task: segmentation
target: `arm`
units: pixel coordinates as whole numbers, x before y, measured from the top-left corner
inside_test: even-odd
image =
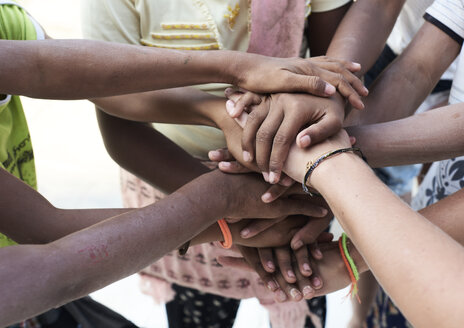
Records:
[[[459,304],[464,287],[461,283],[464,266],[464,251],[461,245],[398,199],[386,186],[377,179],[369,167],[357,156],[349,153],[339,155],[324,161],[312,174],[309,181],[326,199],[334,213],[380,283],[411,322],[417,326],[428,326],[432,327],[442,325],[456,328],[464,319],[461,311],[455,311],[453,304]],[[301,181],[304,175],[302,168],[307,161],[312,160],[329,150],[347,147],[351,144],[346,137],[332,139],[323,146],[317,145],[312,148],[313,155],[294,152],[287,163],[289,171],[294,170],[293,177]],[[440,299],[424,296],[424,292],[428,295],[441,295]],[[447,290],[446,295],[441,292]]]
[[[366,99],[366,111],[361,112],[353,111],[347,120],[349,125],[375,123],[398,119],[412,115],[422,102],[430,93],[442,75],[459,53],[461,46],[447,34],[429,22],[425,23],[405,50],[377,79],[371,89],[369,95]]]
[[[464,104],[461,103],[447,106],[399,120],[371,125],[357,126],[347,128],[348,133],[356,138],[356,145],[361,148],[371,166],[378,167],[433,162],[459,156],[464,154],[464,119],[462,114]],[[446,122],[446,128],[441,124],[436,122]]]
[[[318,76],[311,75],[317,67],[316,63],[298,58],[281,59],[234,51],[179,51],[86,40],[60,40],[20,41],[0,40],[0,55],[5,65],[0,66],[0,72],[3,77],[0,86],[1,93],[26,95],[31,97],[65,99],[71,99],[100,97],[197,84],[219,82],[233,84],[257,92],[275,92],[280,91],[307,92],[328,97],[336,91]]]
[[[4,326],[41,312],[87,294],[112,282],[140,270],[154,261],[167,252],[178,247],[186,240],[190,239],[221,217],[239,218],[244,217],[277,217],[294,214],[310,214],[305,201],[291,199],[273,204],[264,204],[259,196],[267,186],[257,178],[249,175],[225,175],[216,170],[200,177],[159,202],[144,208],[124,213],[45,245],[19,245],[0,249],[1,262],[8,263],[0,272],[0,283],[3,294],[9,301],[0,305],[0,325]],[[50,206],[42,197],[30,197],[38,194],[16,179],[4,172],[1,178],[9,188],[2,188],[0,200],[6,199],[9,193],[26,197],[11,197],[9,203],[3,203],[0,230],[11,235],[10,220],[14,218],[26,225],[25,219],[19,216],[18,208],[23,207],[21,211],[35,213],[35,220],[48,222],[37,209]],[[60,212],[51,209],[46,213],[58,220]],[[233,194],[240,190],[240,200]],[[40,231],[49,228],[42,224]],[[38,299],[31,295],[42,295]],[[37,284],[37,276],[42,280]],[[15,180],[8,181],[8,177]]]
[[[362,68],[358,73],[360,76],[367,72],[377,59],[380,54],[401,10],[405,0],[375,0],[371,1],[358,1],[353,3],[337,30],[327,51],[327,56],[353,61],[361,64]]]
[[[339,24],[350,7],[352,3],[349,3],[338,8],[324,12],[312,12],[308,18],[308,24],[305,33],[308,43],[311,57],[322,56],[326,54],[330,43],[333,38]]]

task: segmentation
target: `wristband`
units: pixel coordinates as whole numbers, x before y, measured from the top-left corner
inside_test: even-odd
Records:
[[[217,221],[223,235],[224,241],[221,241],[220,243],[222,247],[226,249],[230,249],[232,246],[232,235],[228,225],[225,219],[221,219]]]
[[[347,296],[350,295],[353,299],[355,296],[360,304],[362,302],[357,294],[358,292],[357,282],[359,279],[359,275],[356,267],[353,261],[348,252],[346,244],[346,235],[347,234],[343,233],[338,242],[341,256],[344,262],[349,274],[351,282],[352,282],[350,290]]]
[[[351,147],[349,148],[344,148],[331,151],[322,155],[314,162],[311,161],[306,164],[306,166],[304,178],[302,182],[302,187],[304,191],[312,196],[316,195],[315,194],[309,190],[306,184],[310,176],[317,166],[326,159],[335,155],[343,153],[352,151],[354,152],[358,152],[363,160],[367,163],[367,161],[359,147]]]

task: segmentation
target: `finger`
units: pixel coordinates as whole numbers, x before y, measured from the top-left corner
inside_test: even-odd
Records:
[[[274,273],[276,268],[274,260],[273,253],[271,248],[258,248],[258,254],[263,268],[266,272],[270,273]]]
[[[333,76],[333,78],[327,78],[328,80],[332,80],[332,82],[340,93],[343,96],[348,99],[352,106],[358,109],[363,109],[365,108],[364,104],[361,99],[361,97],[358,93],[353,87],[345,78],[342,74],[329,72],[329,75]]]
[[[258,251],[256,248],[243,247],[239,247],[242,254],[251,268],[255,271],[266,286],[269,290],[273,292],[278,289],[278,285],[272,274],[269,273],[264,270],[259,256]]]
[[[368,89],[364,85],[362,81],[355,75],[354,75],[352,71],[345,66],[345,64],[338,61],[325,62],[320,64],[319,66],[327,71],[329,71],[332,73],[337,73],[341,75],[343,79],[347,81],[356,92],[360,96],[367,96],[369,92],[368,93]],[[338,86],[337,75],[329,75],[323,74],[326,72],[321,72],[321,77],[325,79],[330,83],[334,84]],[[360,64],[359,67],[360,70]]]
[[[311,244],[317,241],[318,236],[329,226],[332,217],[328,217],[323,219],[310,219],[308,223],[301,228],[293,237],[290,243],[293,250],[297,250],[301,248],[305,245]]]
[[[274,137],[280,126],[284,117],[283,111],[277,109],[273,111],[270,111],[261,126],[258,130],[256,134],[256,163],[261,172],[269,172],[269,161],[272,147],[274,141]],[[276,176],[274,172],[270,172],[269,175],[269,182],[274,184],[278,182],[281,176]]]
[[[316,240],[316,242],[310,245],[309,246],[310,252],[312,257],[317,260],[321,260],[323,257],[323,255],[320,249],[318,242]],[[302,250],[304,248],[303,246]]]
[[[228,266],[247,271],[251,272],[255,272],[254,271],[248,263],[243,257],[220,256],[219,257],[218,255],[217,259],[220,264],[224,266]]]
[[[325,140],[331,136],[337,133],[342,127],[342,120],[335,115],[328,113],[323,116],[317,123],[311,125],[303,130],[297,135],[296,139],[297,145],[301,148],[305,148],[311,145],[313,145]]]
[[[261,198],[264,203],[269,203],[275,200],[285,193],[290,187],[281,185],[279,184],[275,184],[270,187],[261,197]]]
[[[299,270],[295,270],[295,271],[299,271],[303,276],[308,277],[312,274],[312,271],[310,263],[308,250],[307,247],[301,247],[301,248],[295,251],[294,252],[294,256],[295,256],[298,267]]]
[[[294,119],[290,114],[289,116],[285,116],[281,124],[276,133],[273,141],[269,164],[270,178],[272,184],[272,175],[273,173],[277,180],[277,182],[280,178],[284,163],[288,156],[289,150],[294,141],[298,131],[301,127],[302,123],[299,119]]]
[[[289,283],[295,283],[296,281],[296,277],[293,269],[290,249],[287,247],[277,247],[279,248],[274,248],[277,264],[281,273],[286,281]]]
[[[302,292],[304,300],[305,299],[310,299],[314,297],[315,295],[315,291],[312,285],[311,279],[301,274],[300,270],[295,270],[296,274],[298,289]]]
[[[251,170],[241,165],[241,164],[236,161],[226,162],[222,161],[218,163],[218,167],[222,172],[229,173],[239,174],[242,173],[247,173],[251,172]]]
[[[295,182],[295,180],[294,180],[290,177],[285,174],[282,174],[281,176],[281,180],[279,182],[280,185],[284,186],[289,188],[293,186]]]
[[[310,203],[305,199],[282,199],[280,198],[269,204],[270,206],[266,208],[270,211],[265,213],[269,218],[273,217],[277,217],[293,215],[303,215],[313,217],[324,217],[328,214],[328,210],[321,206],[315,205]]]
[[[263,103],[253,110],[248,116],[245,124],[243,128],[242,136],[241,140],[243,153],[243,157],[244,161],[249,162],[253,160],[255,153],[255,142],[257,133],[263,122],[266,118],[268,114],[269,110],[268,104]]]
[[[238,96],[243,95],[241,94],[245,93],[240,91],[235,88],[228,87],[230,88],[226,88],[224,92],[226,98],[230,99],[234,101],[238,100]]]
[[[270,227],[277,223],[281,221],[283,219],[268,220],[256,219],[251,222],[247,225],[241,229],[240,234],[241,237],[246,239],[249,238],[253,237],[266,230]]]
[[[350,142],[352,146],[356,143],[356,138],[353,136],[349,136]]]
[[[352,72],[356,72],[360,71],[362,67],[361,64],[354,62],[346,60],[338,59],[325,56],[320,56],[316,57],[311,57],[309,60],[318,62],[318,66],[322,66],[326,63],[333,63],[333,62],[341,64],[344,67]]]
[[[251,92],[247,92],[241,96],[236,102],[235,100],[235,105],[233,109],[229,114],[234,118],[238,117],[245,109],[245,108],[249,108],[253,106],[259,105],[262,101],[262,97],[259,95],[255,93]]]
[[[287,282],[284,277],[280,272],[276,272],[275,277],[275,279],[280,287],[280,289],[275,292],[274,293],[275,300],[278,302],[284,302],[288,300],[296,301],[300,301],[303,297],[303,296],[299,290],[297,285],[293,284]]]
[[[221,149],[213,150],[208,152],[208,156],[210,160],[216,162],[227,161],[231,161],[236,160],[228,150],[227,148],[223,148]]]

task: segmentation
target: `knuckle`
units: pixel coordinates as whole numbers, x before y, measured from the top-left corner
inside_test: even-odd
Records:
[[[256,141],[261,143],[265,143],[270,142],[273,136],[273,133],[269,130],[266,128],[260,128],[257,133],[256,136]]]
[[[309,76],[308,79],[308,84],[311,89],[321,92],[324,91],[325,86],[321,79],[317,76]]]
[[[281,133],[277,133],[274,138],[274,145],[280,145],[278,146],[286,145],[290,144],[290,138],[285,134]]]

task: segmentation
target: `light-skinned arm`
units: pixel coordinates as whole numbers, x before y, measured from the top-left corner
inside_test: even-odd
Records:
[[[309,178],[308,183],[319,191],[324,197],[334,213],[379,282],[413,325],[423,327],[434,327],[442,325],[449,327],[459,327],[464,320],[463,312],[458,309],[464,288],[462,283],[464,268],[464,248],[443,231],[410,208],[395,195],[377,178],[369,167],[357,155],[346,153],[326,160],[317,167]],[[351,146],[346,133],[340,133],[337,137],[328,139],[325,143],[311,147],[311,153],[299,150],[291,152],[287,164],[287,173],[297,180],[303,180],[305,164],[328,151]],[[432,297],[424,297],[424,295],[441,295],[439,299]]]

